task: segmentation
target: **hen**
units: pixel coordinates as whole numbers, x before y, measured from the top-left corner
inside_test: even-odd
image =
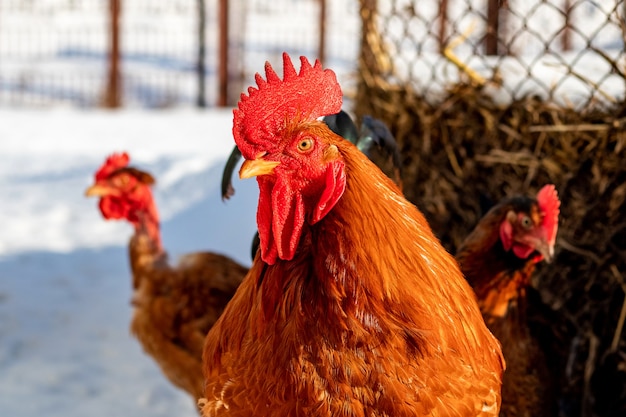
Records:
[[[136,229],[130,241],[129,252],[134,291],[132,301],[134,309],[130,328],[145,350],[157,363],[168,379],[176,386],[191,394],[194,400],[204,395],[201,356],[205,336],[219,316],[241,282],[248,269],[227,257],[213,253],[193,253],[182,257],[176,267],[170,266],[161,242],[158,213],[150,188],[155,181],[150,174],[128,166],[129,158],[127,153],[111,155],[95,174],[95,183],[87,189],[86,196],[100,196],[99,207],[104,219],[120,219],[129,221]]]
[[[498,416],[503,365],[499,344],[485,326],[473,294],[453,257],[446,252],[417,208],[402,196],[396,185],[350,142],[333,133],[318,117],[339,112],[343,95],[334,73],[316,61],[314,67],[302,56],[300,73],[296,71],[288,55],[284,54],[284,76],[282,81],[267,62],[265,79],[256,74],[257,88],[250,87],[234,111],[234,138],[245,159],[240,171],[241,179],[256,176],[260,190],[257,221],[261,245],[250,271],[207,337],[203,357],[206,384],[205,397],[199,402],[203,416]]]
[[[537,263],[543,260],[550,262],[553,257],[560,203],[554,185],[545,185],[534,198],[521,196],[503,200],[485,215],[459,248],[456,256],[467,279],[475,290],[481,311],[489,328],[500,341],[507,368],[503,376],[501,416],[556,416],[556,404],[554,392],[551,388],[552,380],[545,351],[526,312],[540,305],[539,296],[530,285],[532,274]]]

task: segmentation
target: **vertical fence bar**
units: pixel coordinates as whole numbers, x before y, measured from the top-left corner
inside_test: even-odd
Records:
[[[485,55],[507,55],[510,53],[509,46],[504,44],[504,29],[506,26],[506,18],[507,14],[505,13],[508,9],[508,4],[507,0],[487,0],[487,28],[484,40]]]
[[[319,27],[319,33],[318,56],[319,59],[322,64],[325,62],[326,52],[326,10],[327,4],[326,0],[320,0]]]
[[[104,101],[104,106],[110,108],[117,108],[121,106],[121,85],[120,62],[120,27],[119,23],[121,10],[121,0],[109,0],[110,29],[109,66],[108,77]]]
[[[228,68],[229,70],[228,60],[229,50],[228,52],[229,22],[228,0],[220,0],[218,8],[219,31],[218,64],[218,101],[217,105],[221,107],[226,107],[228,104]]]
[[[446,31],[448,16],[448,0],[440,0],[439,7],[439,14],[438,18],[439,22],[438,39],[439,49],[441,53],[445,49],[446,37]]]
[[[562,51],[567,51],[571,50],[571,0],[564,0],[564,25],[563,30],[561,36],[561,45]]]
[[[500,0],[487,0],[487,31],[484,38],[485,54],[488,55],[497,55],[498,51],[499,20]]]
[[[201,108],[205,108],[207,106],[206,99],[206,90],[205,86],[206,80],[205,76],[206,70],[206,9],[205,0],[197,0],[198,26],[198,41],[197,72],[198,90],[197,94],[196,105]]]

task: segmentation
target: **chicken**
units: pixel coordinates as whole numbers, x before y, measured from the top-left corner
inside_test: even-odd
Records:
[[[203,356],[205,379],[205,397],[199,401],[203,416],[497,416],[500,403],[500,385],[504,364],[499,344],[485,326],[472,291],[454,258],[444,249],[417,208],[403,197],[396,185],[350,142],[333,133],[318,117],[339,112],[343,95],[333,72],[303,58],[298,73],[285,53],[283,81],[266,62],[266,79],[256,74],[257,88],[250,87],[234,111],[233,137],[245,160],[239,172],[241,179],[256,176],[260,191],[257,218],[261,245],[250,271],[221,316],[207,335]]]
[[[168,379],[176,386],[191,394],[195,401],[203,395],[203,383],[201,355],[205,336],[219,316],[241,282],[248,269],[227,257],[213,253],[193,253],[182,257],[176,267],[170,266],[161,242],[158,213],[150,188],[155,182],[150,174],[128,166],[129,158],[126,153],[111,155],[95,174],[95,183],[86,190],[87,196],[100,196],[99,207],[104,219],[120,219],[129,221],[136,229],[130,241],[129,253],[133,282],[133,312],[131,331],[141,344],[146,353],[154,359]]]
[[[361,128],[361,134],[359,134],[356,126],[349,115],[342,109],[339,113],[323,117],[324,123],[335,133],[353,143],[388,176],[393,180],[398,187],[402,190],[401,166],[399,149],[394,137],[385,123],[370,116],[364,116]],[[228,159],[224,169],[221,184],[222,200],[230,198],[234,193],[231,180],[234,169],[242,155],[236,145]],[[251,249],[251,257],[254,261],[260,242],[258,231],[253,238]]]
[[[527,310],[541,308],[539,296],[530,285],[533,272],[537,263],[543,260],[549,261],[553,258],[560,203],[554,185],[545,185],[534,198],[522,196],[505,199],[487,213],[461,245],[456,256],[467,279],[476,292],[480,309],[489,328],[501,343],[507,367],[503,377],[501,416],[511,417],[532,416],[555,416],[557,412],[554,392],[551,388],[553,381],[547,362],[546,347],[542,345],[534,327],[527,316]]]

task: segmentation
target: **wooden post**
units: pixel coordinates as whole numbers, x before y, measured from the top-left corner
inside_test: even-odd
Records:
[[[120,52],[120,26],[119,24],[121,8],[121,0],[109,0],[110,24],[109,66],[107,83],[104,100],[104,106],[110,108],[118,108],[122,106],[121,93]]]
[[[326,7],[327,5],[326,0],[320,0],[319,29],[318,57],[322,65],[325,61],[326,49],[325,43],[326,45]]]
[[[571,21],[571,0],[565,0],[564,5],[564,15],[565,17],[564,26],[561,37],[561,43],[562,51],[567,51],[571,50],[571,27],[570,29]]]
[[[219,25],[218,58],[218,106],[225,107],[228,105],[228,74],[229,70],[228,59],[229,16],[228,7],[228,0],[219,0],[218,15]]]
[[[500,0],[487,0],[487,32],[484,39],[485,45],[485,55],[497,55],[498,53],[499,18],[500,4]]]
[[[440,52],[443,52],[445,48],[446,39],[446,28],[448,15],[447,10],[448,12],[448,0],[440,0],[439,15],[439,23],[438,40]]]
[[[206,13],[205,0],[197,0],[198,16],[198,46],[197,67],[198,87],[198,91],[196,103],[198,107],[203,108],[207,107],[206,98],[205,78],[206,62]]]

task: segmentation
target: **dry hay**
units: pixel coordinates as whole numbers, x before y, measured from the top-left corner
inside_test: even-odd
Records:
[[[514,102],[505,108],[498,107],[477,88],[461,85],[455,87],[440,104],[431,107],[408,89],[368,82],[360,86],[354,111],[358,115],[370,114],[387,122],[399,141],[403,157],[403,174],[406,196],[424,212],[435,232],[452,254],[489,206],[503,197],[521,193],[533,194],[546,183],[556,184],[562,203],[555,261],[538,267],[536,283],[543,299],[559,317],[553,329],[562,340],[563,382],[562,408],[564,416],[626,416],[626,341],[622,329],[626,309],[626,106],[583,114],[550,105],[534,98]]]

